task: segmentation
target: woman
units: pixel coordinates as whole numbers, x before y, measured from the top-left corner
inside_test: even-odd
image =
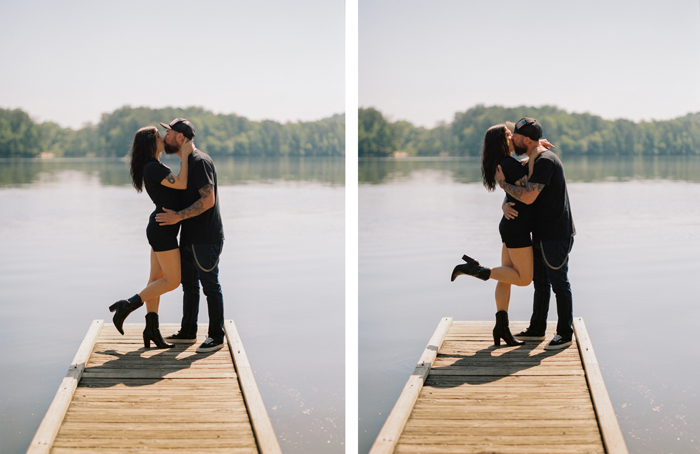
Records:
[[[144,186],[149,196],[156,206],[150,218],[146,231],[151,250],[150,259],[150,276],[148,284],[141,292],[126,300],[120,300],[109,307],[110,311],[115,313],[113,317],[114,325],[120,333],[124,334],[122,325],[129,314],[146,303],[146,327],[143,333],[144,347],[150,349],[150,341],[154,342],[157,348],[168,348],[174,346],[165,342],[159,330],[158,311],[160,295],[176,289],[180,284],[181,270],[180,255],[177,239],[179,225],[159,226],[155,219],[156,214],[163,212],[163,207],[180,208],[180,191],[187,188],[188,158],[193,149],[191,139],[184,142],[180,152],[181,163],[179,175],[174,176],[168,167],[160,162],[160,157],[164,149],[164,141],[155,127],[150,126],[139,129],[135,135],[131,150],[130,172],[134,188],[140,193]]]
[[[510,346],[523,344],[512,336],[509,328],[508,311],[511,289],[511,285],[528,286],[533,279],[533,252],[531,234],[534,220],[532,206],[518,201],[507,194],[508,202],[514,203],[513,208],[519,213],[516,218],[509,220],[503,217],[499,225],[499,229],[503,243],[501,257],[502,266],[490,269],[481,266],[479,262],[466,255],[462,256],[466,264],[458,265],[454,268],[451,279],[453,282],[458,275],[467,274],[486,280],[490,278],[498,281],[495,294],[497,308],[496,325],[493,330],[494,343],[499,346],[501,338]],[[500,165],[508,183],[524,187],[532,173],[537,155],[546,149],[542,146],[552,146],[545,140],[541,141],[541,146],[532,152],[527,167],[513,157],[514,147],[511,132],[504,124],[493,126],[487,130],[482,151],[482,178],[484,186],[491,192],[498,186],[495,179],[496,169]]]

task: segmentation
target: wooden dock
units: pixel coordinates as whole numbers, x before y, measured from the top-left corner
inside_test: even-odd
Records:
[[[403,390],[369,454],[406,453],[463,453],[574,454],[591,453],[628,454],[627,450],[582,318],[574,318],[575,339],[572,346],[555,352],[542,349],[555,333],[556,323],[549,323],[546,341],[528,342],[518,347],[494,346],[491,332],[495,322],[455,322],[450,318],[443,318]],[[515,333],[527,327],[528,322],[510,322],[511,331]]]
[[[170,349],[145,349],[142,338],[143,324],[125,324],[123,337],[112,325],[96,319],[92,324],[28,450],[27,454],[102,453],[160,453],[175,454],[194,453],[277,454],[281,452],[233,320],[225,320],[226,341],[222,350],[209,353],[196,353],[195,348],[205,340],[206,334],[201,334],[194,345],[178,345]],[[178,331],[179,324],[160,324],[164,336]],[[200,325],[199,333],[207,333],[207,325]]]

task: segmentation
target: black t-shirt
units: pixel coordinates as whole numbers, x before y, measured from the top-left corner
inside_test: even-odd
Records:
[[[160,183],[171,173],[170,168],[159,161],[154,159],[145,163],[143,169],[143,178],[145,189],[149,196],[156,206],[156,210],[161,210],[163,207],[174,210],[179,210],[182,206],[181,198],[183,191],[167,187]]]
[[[535,162],[533,173],[529,180],[530,183],[537,183],[545,185],[533,204],[535,211],[535,224],[533,232],[533,239],[542,240],[567,240],[576,234],[571,211],[563,166],[558,156],[549,150],[540,154]]]
[[[199,215],[182,221],[181,238],[181,244],[203,244],[218,243],[224,239],[223,225],[220,214],[217,178],[214,164],[211,158],[206,154],[196,149],[189,155],[188,166],[188,181],[187,188],[184,192],[184,207],[187,208],[201,198],[199,190],[206,185],[212,185],[215,197],[215,205]]]
[[[510,184],[514,184],[528,174],[528,167],[522,165],[522,163],[513,157],[509,156],[501,160],[499,164],[504,174],[506,182]],[[506,193],[506,196],[509,202],[513,202],[516,204],[512,207],[520,214],[523,211],[530,211],[531,207],[517,200],[510,195]]]

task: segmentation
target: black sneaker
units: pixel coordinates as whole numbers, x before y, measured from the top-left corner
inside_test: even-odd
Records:
[[[565,348],[573,344],[571,338],[567,341],[561,336],[557,334],[544,348],[546,350],[556,350]]]
[[[176,334],[174,334],[165,338],[166,342],[177,344],[194,344],[196,341],[196,335],[191,335],[193,336],[183,334],[181,331]]]
[[[216,341],[211,338],[207,338],[204,343],[199,346],[196,351],[200,353],[211,352],[216,351],[223,348],[223,341]]]
[[[545,340],[545,336],[543,332],[543,334],[535,333],[528,328],[518,333],[513,336],[519,339],[527,341],[540,341]]]

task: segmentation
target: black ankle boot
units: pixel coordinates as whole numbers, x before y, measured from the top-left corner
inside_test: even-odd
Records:
[[[512,335],[512,334],[509,328],[508,312],[501,310],[496,313],[496,324],[493,330],[494,345],[499,346],[500,344],[500,340],[503,339],[508,346],[515,346],[524,344],[524,342],[516,340]]]
[[[485,281],[490,278],[491,270],[487,268],[481,266],[478,261],[471,258],[464,254],[462,258],[467,264],[457,265],[452,272],[451,281],[453,281],[460,275],[465,274],[473,276]]]
[[[119,332],[123,335],[123,324],[128,315],[135,310],[141,307],[143,303],[138,297],[136,301],[122,300],[119,301],[113,304],[109,307],[110,312],[115,312],[113,317],[113,321],[114,325]],[[135,295],[136,298],[139,295]],[[132,300],[135,298],[132,296]]]
[[[173,344],[166,343],[159,330],[159,323],[158,314],[154,312],[150,312],[146,314],[146,327],[143,333],[144,347],[146,348],[150,348],[150,342],[153,341],[157,348],[163,349],[164,348],[170,348],[174,346]]]

